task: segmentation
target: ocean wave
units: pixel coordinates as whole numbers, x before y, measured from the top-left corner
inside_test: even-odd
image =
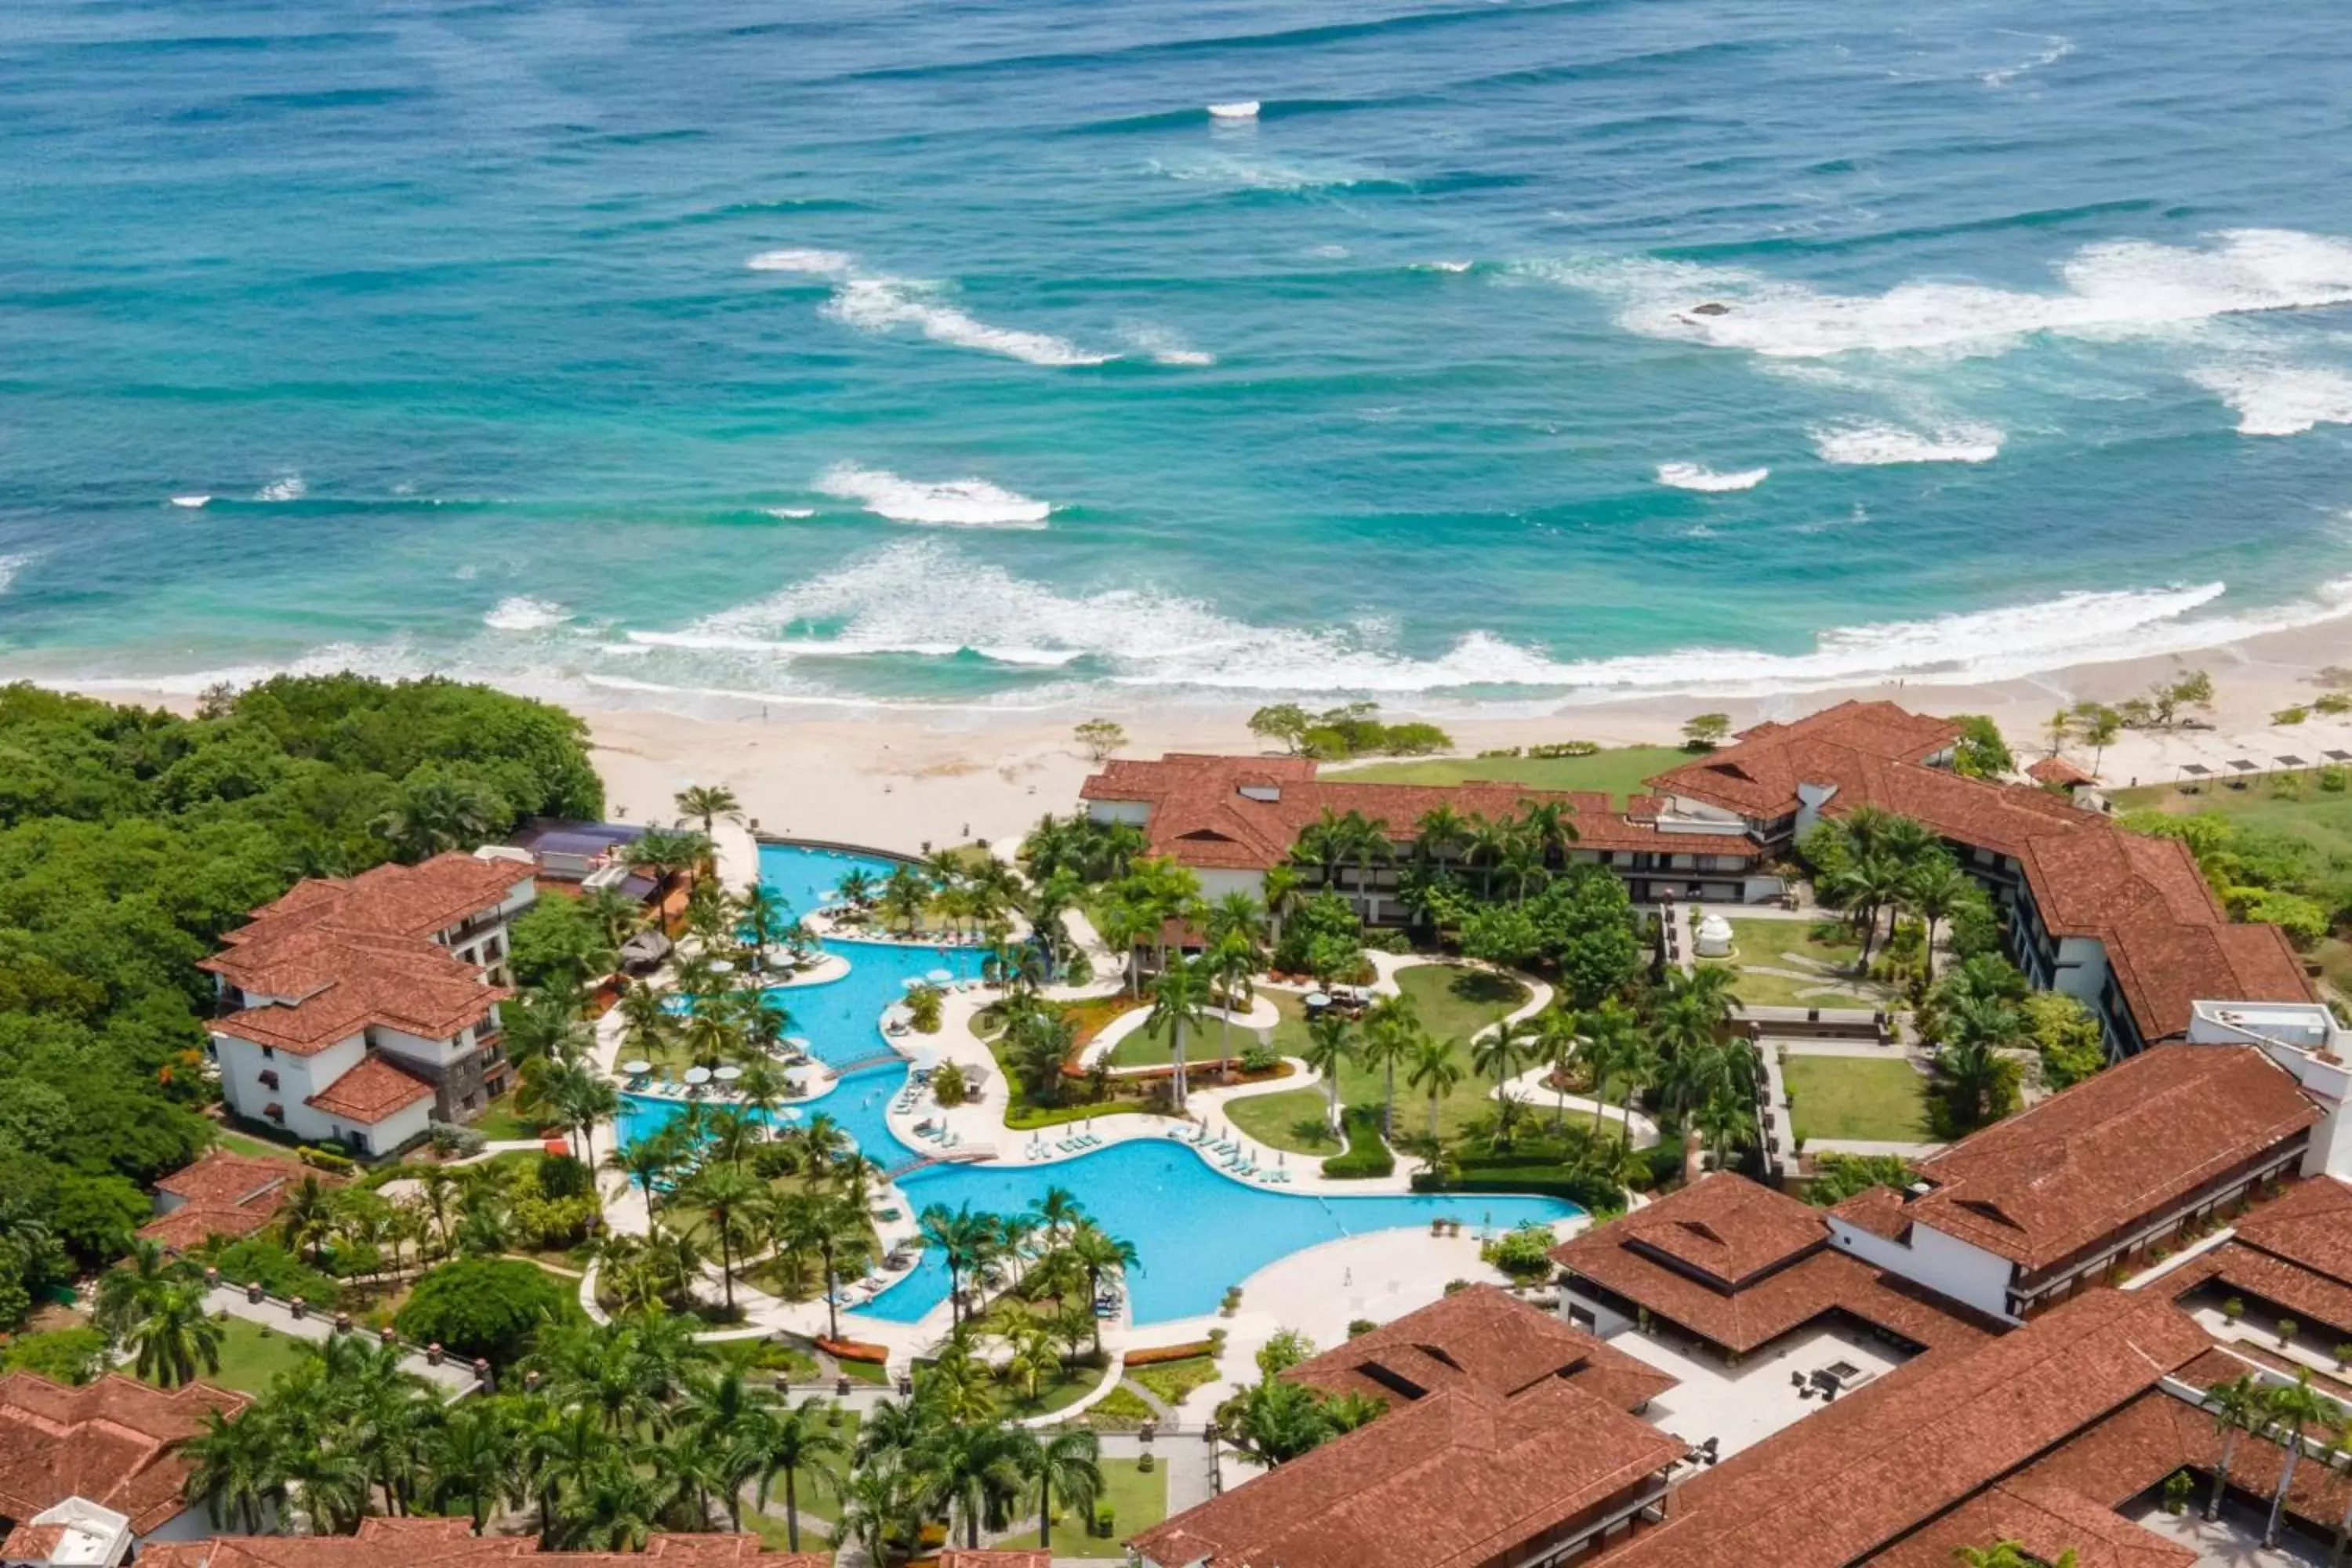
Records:
[[[23,570],[34,560],[34,556],[28,553],[0,554],[0,594],[5,594]]]
[[[1318,630],[1250,624],[1199,599],[1129,586],[1068,592],[1029,581],[929,541],[893,546],[820,577],[672,632],[631,632],[632,642],[705,652],[745,680],[761,665],[823,657],[972,651],[1004,663],[1090,664],[1113,686],[1212,692],[1361,693],[1396,698],[1526,689],[1592,700],[1636,694],[1732,696],[1855,686],[1899,677],[1922,685],[2009,679],[2069,666],[2188,652],[2352,614],[2352,579],[2329,584],[2314,598],[2268,609],[2218,613],[2221,582],[2161,588],[2071,592],[2030,603],[1926,618],[1830,628],[1802,653],[1707,646],[1601,659],[1568,660],[1485,631],[1470,632],[1433,657],[1405,653],[1381,626]]]
[[[2319,424],[2352,424],[2352,376],[2332,370],[2285,363],[2251,363],[2209,367],[2191,372],[2189,380],[2220,396],[2240,417],[2237,430],[2250,436],[2281,437],[2307,433]]]
[[[299,473],[289,473],[268,482],[256,495],[256,500],[266,502],[283,502],[302,500],[308,493],[307,483]]]
[[[1678,462],[1660,464],[1655,473],[1658,482],[1675,488],[1705,492],[1739,491],[1755,488],[1769,477],[1770,469],[1767,467],[1720,474],[1702,465]]]
[[[1207,104],[1206,110],[1213,120],[1226,121],[1254,121],[1258,117],[1261,106],[1257,100]]]
[[[1475,265],[1475,261],[1464,259],[1443,259],[1408,264],[1407,270],[1452,274],[1463,274],[1471,271]]]
[[[1979,79],[1987,88],[2003,89],[2020,78],[2059,62],[2074,53],[2075,46],[2072,39],[2063,35],[2017,34],[2021,37],[2038,37],[2044,47],[2028,58],[2015,63],[1983,72]]]
[[[874,513],[898,522],[943,527],[1042,529],[1046,526],[1052,509],[1050,503],[1036,500],[978,478],[929,483],[908,479],[890,472],[842,462],[821,478],[818,488],[828,495],[858,501]]]
[[[909,325],[932,341],[1000,355],[1043,366],[1067,367],[1101,364],[1117,356],[1094,353],[1053,334],[994,326],[942,300],[943,287],[936,282],[864,271],[847,253],[818,249],[793,248],[764,251],[745,263],[751,269],[822,277],[832,280],[832,293],[823,310],[827,317],[859,331],[881,334]]]
[[[1214,354],[1195,348],[1171,329],[1150,324],[1139,324],[1125,329],[1125,335],[1129,342],[1158,364],[1181,367],[1202,367],[1214,365],[1217,362]]]
[[[2004,433],[1989,426],[1970,425],[1942,426],[1930,435],[1881,422],[1858,422],[1816,428],[1811,432],[1817,452],[1825,461],[1841,465],[1878,466],[1933,462],[1984,463],[1999,457]]]
[[[483,616],[483,624],[491,629],[509,632],[526,632],[548,629],[569,620],[572,613],[566,606],[553,601],[524,595],[505,598]]]
[[[761,509],[765,515],[785,521],[797,521],[805,520],[815,516],[814,509],[801,507],[772,507]]]
[[[184,494],[169,497],[169,504],[176,508],[190,510],[201,510],[209,504],[213,498],[207,494]]]
[[[2059,265],[2060,291],[2041,293],[1952,281],[1904,283],[1878,295],[1832,294],[1745,269],[1656,259],[1528,267],[1529,274],[1602,294],[1617,302],[1620,325],[1643,335],[1775,356],[1818,357],[1849,353],[1939,350],[1997,353],[2032,333],[2097,335],[2162,331],[2232,314],[2352,303],[2352,241],[2284,229],[2238,229],[2213,235],[2201,248],[2134,240],[2085,246]]]

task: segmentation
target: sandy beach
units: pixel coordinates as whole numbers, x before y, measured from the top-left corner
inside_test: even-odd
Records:
[[[584,709],[613,812],[626,821],[668,820],[675,792],[690,784],[727,784],[763,833],[856,842],[892,849],[1018,837],[1045,811],[1069,811],[1092,765],[1070,732],[1080,719],[1115,718],[1129,735],[1123,754],[1150,756],[1167,751],[1249,752],[1260,747],[1245,725],[1255,702],[1221,707],[1136,700],[1042,714],[930,708],[854,710],[747,704],[736,718],[614,709]],[[2107,752],[2101,773],[2115,787],[2172,781],[2189,762],[2213,766],[2242,757],[2272,768],[2283,755],[2318,761],[2328,749],[2352,750],[2352,718],[2313,717],[2302,725],[2273,726],[2270,715],[2326,690],[2321,670],[2352,664],[2352,624],[2337,622],[2186,655],[2084,666],[1986,686],[1911,681],[1741,698],[1645,697],[1617,701],[1567,701],[1538,712],[1389,702],[1385,718],[1425,717],[1445,727],[1463,752],[1575,739],[1608,745],[1674,742],[1691,714],[1727,711],[1736,726],[1800,715],[1846,698],[1887,699],[1928,711],[1988,713],[2000,724],[2021,760],[2043,753],[2043,727],[2053,710],[2076,700],[2119,700],[2185,668],[2206,668],[2217,686],[2210,727],[2126,735]],[[92,694],[187,710],[186,696],[109,689]]]

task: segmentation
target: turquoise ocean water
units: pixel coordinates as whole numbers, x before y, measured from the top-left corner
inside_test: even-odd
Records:
[[[0,671],[178,683],[279,667],[445,669],[579,700],[708,708],[741,697],[1044,706],[1118,690],[1176,701],[1344,689],[1421,703],[1672,689],[1783,689],[1880,673],[2005,675],[2106,653],[2200,646],[2344,608],[2352,502],[2352,36],[2326,7],[2145,4],[1856,5],[1823,0],[1040,0],[992,4],[346,0],[26,0],[0,8]]]

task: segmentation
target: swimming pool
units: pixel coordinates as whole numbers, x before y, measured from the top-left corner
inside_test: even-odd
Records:
[[[1171,1140],[1144,1140],[1113,1144],[1082,1157],[1038,1166],[931,1166],[902,1179],[904,1194],[917,1209],[935,1203],[1001,1213],[1024,1211],[1050,1186],[1066,1187],[1108,1231],[1135,1244],[1142,1267],[1128,1284],[1134,1321],[1148,1323],[1214,1312],[1225,1289],[1282,1257],[1317,1244],[1381,1228],[1426,1226],[1435,1215],[1496,1227],[1574,1217],[1580,1209],[1550,1198],[1490,1194],[1406,1194],[1329,1197],[1254,1187],[1228,1179]],[[903,980],[943,967],[963,979],[976,973],[979,954],[971,950],[828,939],[823,945],[849,961],[849,973],[835,981],[775,992],[818,1057],[834,1066],[872,1057],[885,1047],[879,1015],[904,992]],[[845,1076],[827,1094],[794,1107],[801,1116],[819,1109],[837,1121],[867,1155],[887,1166],[914,1152],[888,1131],[886,1109],[908,1071],[903,1062],[890,1062]],[[793,845],[761,847],[762,879],[800,914],[820,907],[820,896],[855,868],[886,876],[893,861]],[[857,1311],[887,1321],[916,1322],[945,1300],[949,1283],[944,1259],[928,1249],[914,1269]],[[646,1135],[681,1112],[677,1101],[625,1095],[618,1127],[624,1142]]]

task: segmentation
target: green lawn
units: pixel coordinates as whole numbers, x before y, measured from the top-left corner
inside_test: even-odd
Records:
[[[1003,1414],[1013,1419],[1025,1419],[1064,1409],[1095,1389],[1102,1381],[1104,1367],[1085,1364],[1065,1365],[1057,1376],[1041,1384],[1034,1398],[1018,1398],[1010,1388],[1000,1387],[998,1393]]]
[[[838,1494],[847,1468],[847,1451],[855,1449],[860,1419],[856,1413],[836,1405],[843,1418],[835,1428],[845,1453],[842,1457],[819,1462],[825,1474],[822,1479],[803,1471],[797,1479],[797,1499],[803,1527],[811,1517],[830,1523],[839,1521],[841,1507]],[[784,1538],[782,1476],[779,1475],[771,1486],[770,1505],[773,1515],[764,1520],[758,1510],[745,1506],[745,1525],[756,1529],[765,1540],[772,1527],[774,1543],[781,1543]],[[803,1551],[824,1549],[826,1538],[803,1534]],[[792,1402],[798,1405],[803,1397],[795,1393]]]
[[[1874,1007],[1892,996],[1886,986],[1841,972],[1849,970],[1861,953],[1858,940],[1845,937],[1842,927],[1838,940],[1825,942],[1815,935],[1815,922],[1753,918],[1731,919],[1735,952],[1728,963],[1741,972],[1736,994],[1750,1005],[1851,1007]],[[1823,971],[1819,979],[1797,977],[1817,970]],[[1793,972],[1781,973],[1760,972],[1769,969]]]
[[[2315,773],[2280,776],[2293,780],[2298,792],[2292,799],[2276,795],[2277,781],[2271,777],[2257,778],[2240,790],[2211,780],[2191,795],[2168,785],[2116,791],[2111,798],[2119,811],[2153,808],[2171,815],[2215,814],[2225,817],[2236,828],[2284,835],[2311,847],[2321,867],[2352,865],[2352,793],[2329,793],[2319,787]],[[2298,754],[2311,755],[2313,752],[2298,748]]]
[[[310,1354],[308,1342],[285,1335],[236,1317],[216,1320],[224,1331],[219,1372],[199,1371],[199,1380],[237,1392],[254,1394],[264,1393],[276,1374],[298,1365]]]
[[[510,1090],[488,1102],[471,1126],[486,1139],[495,1142],[540,1138],[544,1124],[519,1117],[514,1110],[514,1091]]]
[[[1114,1511],[1114,1531],[1108,1540],[1087,1533],[1085,1520],[1066,1510],[1053,1533],[1051,1546],[1055,1557],[1117,1559],[1126,1556],[1121,1542],[1163,1521],[1167,1515],[1165,1464],[1157,1464],[1150,1473],[1140,1472],[1138,1460],[1115,1458],[1098,1461],[1105,1483],[1105,1497]],[[1034,1549],[1042,1543],[1034,1521],[996,1544],[1003,1550]]]
[[[1156,1363],[1130,1370],[1128,1378],[1168,1405],[1175,1405],[1194,1390],[1217,1382],[1222,1375],[1218,1362],[1211,1355],[1200,1355],[1170,1362]]]
[[[1475,780],[1519,784],[1533,789],[1608,792],[1614,805],[1622,807],[1624,795],[1644,791],[1646,778],[1693,760],[1694,753],[1675,747],[1641,746],[1607,749],[1587,757],[1551,759],[1506,758],[1452,758],[1379,763],[1336,771],[1327,770],[1324,776],[1354,781],[1448,785]]]
[[[289,1143],[274,1143],[225,1128],[216,1128],[214,1138],[217,1145],[234,1153],[252,1157],[292,1158],[295,1152],[295,1146]]]
[[[1793,1097],[1794,1131],[1801,1137],[1906,1142],[1933,1142],[1926,1113],[1927,1079],[1904,1060],[1790,1055],[1782,1069]]]
[[[1337,1154],[1342,1144],[1327,1128],[1328,1096],[1320,1086],[1255,1096],[1231,1101],[1224,1107],[1224,1118],[1252,1138],[1271,1147],[1316,1155]]]

